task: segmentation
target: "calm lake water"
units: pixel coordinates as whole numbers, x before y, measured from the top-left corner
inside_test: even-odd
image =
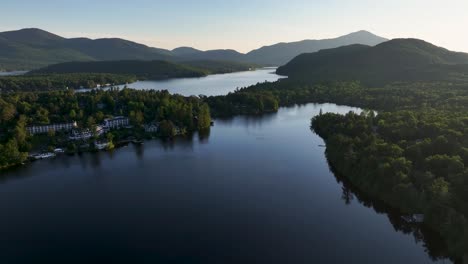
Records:
[[[323,141],[309,130],[310,118],[321,111],[344,113],[356,109],[342,106],[309,104],[305,106],[281,108],[278,113],[259,117],[238,117],[227,120],[217,120],[209,135],[195,135],[189,139],[177,139],[171,142],[149,141],[140,147],[129,146],[110,153],[86,154],[40,161],[3,174],[0,183],[0,258],[3,263],[131,263],[434,263],[427,251],[431,247],[431,255],[438,250],[437,242],[423,231],[405,227],[389,209],[356,193],[331,173],[324,154]]]
[[[1,72],[0,70],[0,77],[3,76],[13,76],[22,75],[26,73],[28,72],[26,71],[17,71],[5,72]]]
[[[275,74],[276,68],[264,68],[253,71],[240,72],[234,73],[210,75],[205,77],[197,78],[184,78],[159,81],[141,81],[126,85],[131,88],[145,90],[153,89],[158,90],[167,90],[173,94],[180,94],[185,96],[198,95],[214,96],[219,95],[224,95],[234,91],[238,88],[250,86],[258,83],[259,82],[273,82],[285,77]],[[122,89],[125,85],[121,85]]]

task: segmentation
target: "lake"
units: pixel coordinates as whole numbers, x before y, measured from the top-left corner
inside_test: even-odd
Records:
[[[258,83],[259,82],[273,82],[285,77],[275,74],[276,68],[263,68],[252,71],[239,72],[233,73],[209,75],[205,77],[195,78],[182,78],[157,81],[140,81],[126,85],[131,88],[145,90],[153,89],[158,90],[167,90],[173,94],[180,94],[185,96],[198,95],[214,96],[219,95],[224,95],[234,91],[238,88],[250,86]],[[121,85],[117,87],[123,88],[125,85]]]
[[[279,113],[253,117],[242,116],[224,120],[217,120],[209,135],[198,135],[185,139],[178,138],[172,141],[148,141],[141,147],[131,145],[111,152],[58,157],[54,159],[38,161],[2,174],[0,185],[0,243],[2,263],[158,263],[430,263],[437,262],[428,255],[438,253],[437,237],[415,227],[405,226],[389,208],[365,197],[331,172],[324,155],[323,140],[309,130],[310,118],[321,111],[343,113],[360,109],[330,104],[310,104],[279,109]]]
[[[22,75],[24,74],[28,72],[26,71],[18,71],[2,72],[0,70],[0,77],[5,76],[15,76]]]

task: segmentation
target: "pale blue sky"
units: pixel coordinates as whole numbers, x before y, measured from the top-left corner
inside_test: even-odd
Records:
[[[468,52],[468,36],[467,32],[468,20],[468,0],[393,0],[389,1],[365,0],[239,0],[232,1],[212,0],[185,1],[179,0],[12,0],[2,0],[0,4],[0,31],[13,30],[28,27],[37,27],[67,37],[87,36],[92,38],[107,37],[121,37],[153,46],[171,49],[180,46],[192,46],[200,49],[229,48],[245,52],[262,46],[280,42],[333,37],[364,29],[387,38],[406,37],[416,37],[453,50]]]

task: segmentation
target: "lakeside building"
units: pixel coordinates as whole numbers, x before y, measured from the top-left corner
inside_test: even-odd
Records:
[[[108,142],[95,142],[94,144],[96,148],[96,149],[101,150],[107,149],[110,145],[110,143]]]
[[[121,116],[117,116],[117,117],[105,119],[103,125],[104,128],[107,129],[116,129],[129,126],[129,118]]]
[[[32,135],[39,134],[44,134],[49,132],[50,131],[55,131],[53,132],[62,131],[69,131],[77,127],[77,122],[72,122],[74,123],[54,124],[38,126],[31,126],[27,127],[27,131]]]
[[[86,140],[91,138],[95,135],[97,136],[101,136],[104,132],[104,130],[102,126],[97,126],[96,129],[96,133],[94,133],[89,129],[80,129],[82,130],[76,129],[72,130],[72,132],[69,138],[71,140]]]
[[[159,128],[159,123],[150,123],[152,124],[147,124],[144,126],[145,132],[150,133],[154,133],[158,132]]]

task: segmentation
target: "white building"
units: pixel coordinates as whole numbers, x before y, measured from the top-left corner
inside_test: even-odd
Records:
[[[150,123],[152,124],[147,124],[144,126],[145,132],[150,133],[154,133],[158,132],[159,126],[159,124],[158,123],[154,124],[156,123]]]
[[[127,117],[119,116],[117,117],[105,119],[103,124],[104,128],[109,129],[116,129],[128,126],[129,124],[129,120]]]
[[[96,148],[96,149],[101,150],[107,149],[110,145],[110,143],[108,142],[95,142],[94,144]]]
[[[84,129],[82,130],[73,130],[69,138],[71,140],[85,140],[89,139],[94,136],[94,135],[90,129]],[[97,136],[101,136],[104,132],[103,128],[101,126],[97,126],[96,129],[96,134]]]
[[[60,131],[69,131],[76,127],[77,127],[76,121],[72,123],[58,124],[54,124],[39,126],[33,126],[27,127],[27,131],[32,135],[39,134],[44,134],[49,132],[50,131],[55,131],[53,132]]]

